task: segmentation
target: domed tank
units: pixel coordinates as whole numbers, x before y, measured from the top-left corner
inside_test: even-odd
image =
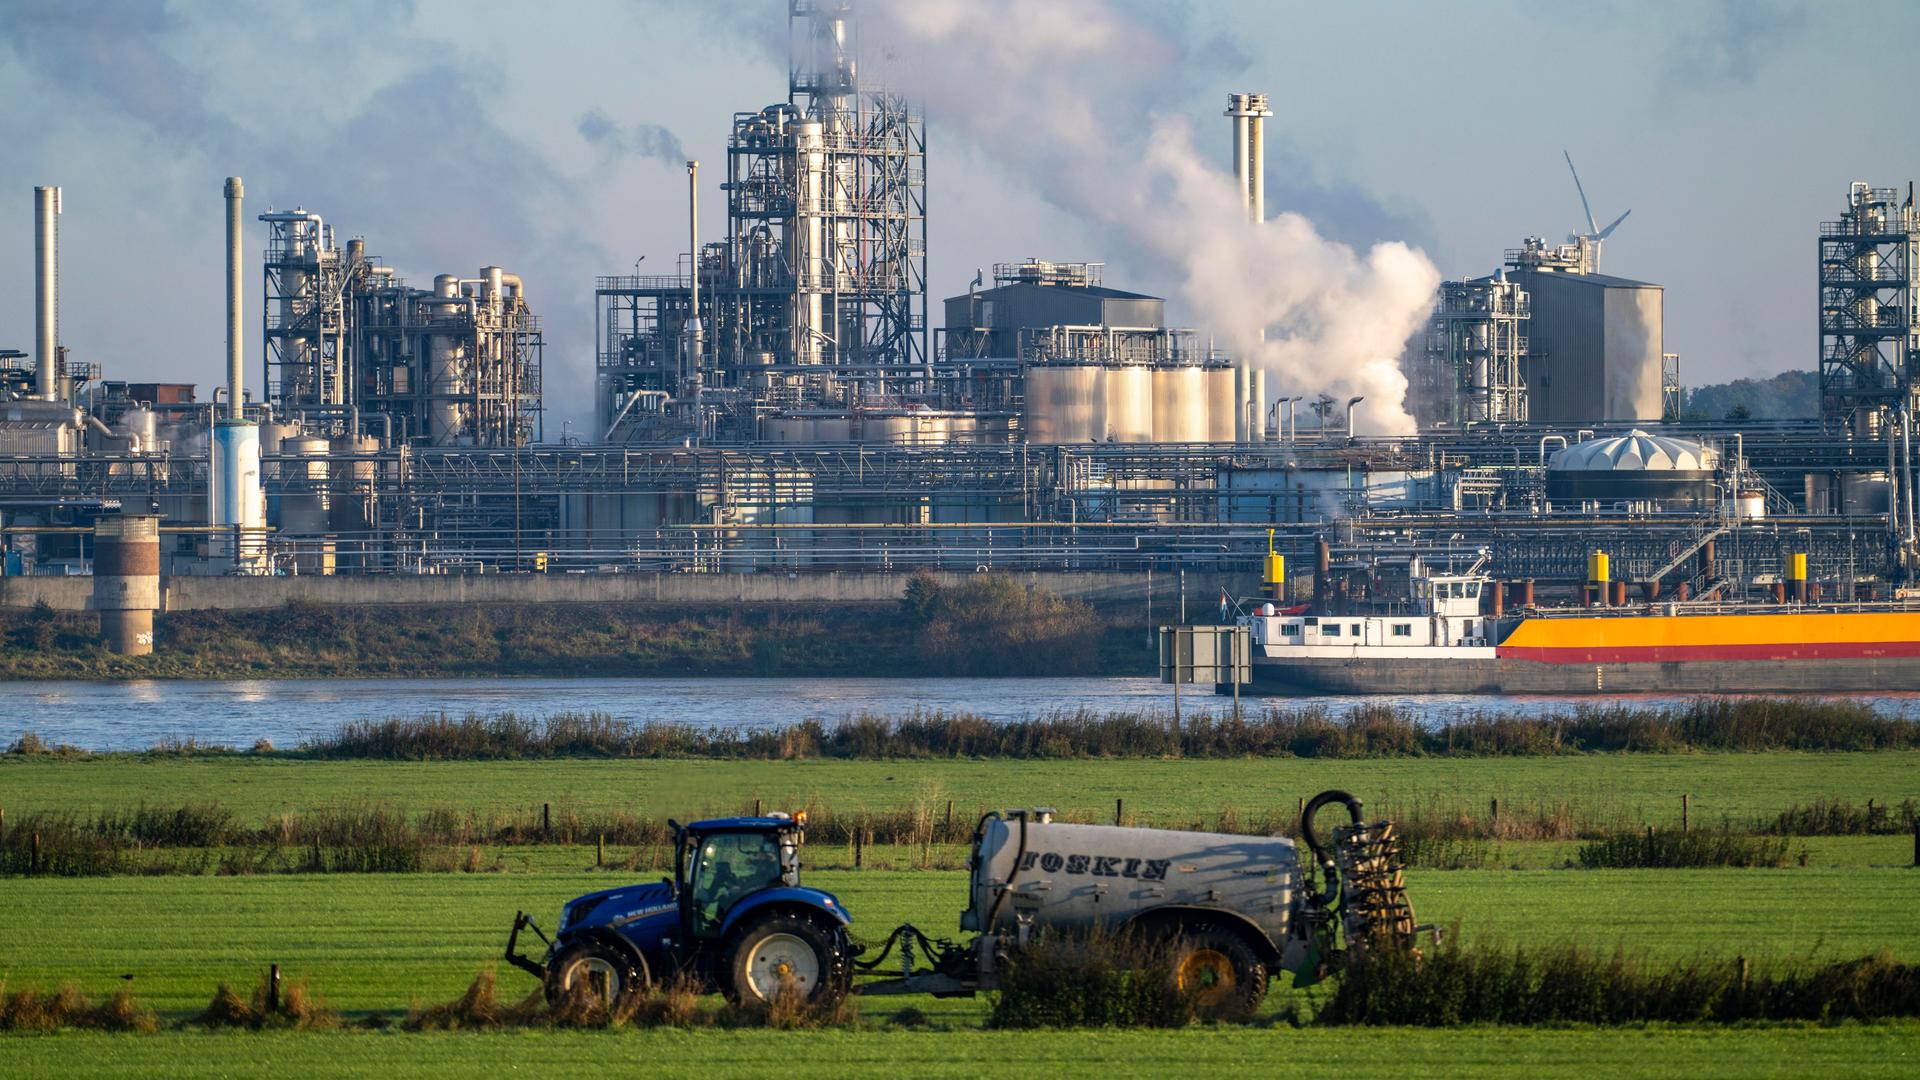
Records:
[[[1557,503],[1584,503],[1653,502],[1667,509],[1708,509],[1714,506],[1713,480],[1719,454],[1703,444],[1692,440],[1653,435],[1637,428],[1622,436],[1594,440],[1567,447],[1554,455],[1547,465],[1547,498]]]

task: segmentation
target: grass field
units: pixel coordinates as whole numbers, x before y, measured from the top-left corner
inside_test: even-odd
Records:
[[[1043,1075],[1063,1080],[1124,1076],[1311,1075],[1363,1080],[1469,1076],[1491,1080],[1523,1080],[1578,1071],[1585,1076],[1699,1080],[1905,1078],[1920,1065],[1920,1023],[1879,1026],[1606,1030],[1555,1029],[1371,1030],[1201,1029],[1182,1031],[988,1032],[575,1032],[484,1034],[210,1035],[177,1032],[145,1037],[66,1034],[50,1037],[0,1038],[0,1075],[47,1077],[354,1076],[466,1077],[491,1074],[556,1075],[585,1071],[702,1080],[730,1077],[848,1078],[910,1076],[927,1080],[1004,1074]]]
[[[1696,825],[1769,814],[1824,797],[1889,805],[1920,796],[1920,751],[1566,755],[1548,758],[1326,760],[1286,758],[1208,760],[880,761],[539,760],[468,762],[309,761],[270,755],[108,755],[74,760],[0,755],[0,810],[78,810],[220,801],[246,820],[352,802],[386,803],[405,808],[520,809],[545,803],[582,812],[630,811],[645,818],[733,812],[759,798],[769,809],[815,801],[838,810],[896,808],[920,796],[955,800],[958,812],[1036,804],[1110,814],[1117,797],[1138,815],[1194,817],[1232,808],[1244,814],[1293,808],[1299,798],[1333,786],[1350,789],[1377,812],[1430,803],[1482,813],[1494,797],[1513,812],[1540,805],[1574,805],[1596,818],[1664,826],[1679,821],[1681,794],[1691,794]]]
[[[1108,814],[1119,797],[1132,815],[1190,818],[1228,808],[1291,810],[1298,796],[1346,785],[1384,811],[1400,805],[1571,805],[1592,816],[1665,825],[1677,819],[1681,792],[1692,794],[1695,825],[1765,816],[1821,797],[1891,803],[1920,795],[1920,753],[1603,754],[1511,759],[754,762],[578,760],[442,763],[300,761],[277,756],[108,756],[78,759],[0,757],[0,806],[10,814],[220,801],[248,821],[350,803],[521,810],[536,805],[678,817],[813,800],[840,808],[892,808],[933,793],[961,807],[1050,804]],[[1556,1070],[1628,1077],[1907,1076],[1920,1067],[1920,1023],[1825,1027],[1577,1029],[1337,1030],[1243,1027],[1174,1031],[980,1032],[985,1001],[866,1000],[864,1031],[770,1031],[272,1034],[169,1031],[150,1036],[0,1036],[0,1075],[436,1075],[619,1068],[663,1076],[974,1076],[1013,1069],[1064,1077],[1268,1072],[1308,1068],[1350,1078],[1456,1075],[1529,1077]],[[70,981],[97,998],[125,985],[171,1022],[201,1009],[221,981],[245,990],[274,962],[353,1018],[456,997],[479,968],[497,965],[504,997],[516,997],[534,982],[498,961],[509,919],[523,907],[550,923],[563,899],[646,873],[589,870],[593,848],[540,845],[488,850],[505,873],[227,877],[0,878],[0,985],[16,988]],[[1795,838],[1808,864],[1769,870],[1565,870],[1568,843],[1501,844],[1503,869],[1410,872],[1409,889],[1421,917],[1500,943],[1569,940],[1672,957],[1744,955],[1762,963],[1847,957],[1884,949],[1905,960],[1920,958],[1909,836]],[[869,941],[908,920],[936,935],[955,935],[965,876],[960,871],[816,869],[807,881],[839,893]],[[945,1031],[895,1030],[888,1019],[910,1003]],[[809,866],[844,866],[850,854],[837,845],[811,846]],[[905,849],[870,850],[867,865],[905,865]]]

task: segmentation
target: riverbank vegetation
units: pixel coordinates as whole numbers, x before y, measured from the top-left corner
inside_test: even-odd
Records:
[[[1920,749],[1920,721],[1881,714],[1868,705],[1844,700],[1710,697],[1675,705],[1585,704],[1537,715],[1475,710],[1432,723],[1414,709],[1367,703],[1344,708],[1247,705],[1238,717],[1215,709],[1189,710],[1181,720],[1162,710],[1054,710],[1011,722],[960,712],[916,710],[899,716],[865,714],[777,727],[707,728],[672,723],[624,721],[601,713],[440,715],[349,721],[292,752],[297,756],[334,759],[481,760],[580,757],[796,760],[822,758],[862,760],[929,758],[1007,759],[1295,757],[1349,759],[1400,757],[1531,757],[1604,752],[1853,751]],[[19,742],[15,752],[51,752],[38,736]]]
[[[597,604],[417,606],[322,606],[298,603],[259,611],[171,611],[156,619],[156,652],[148,657],[116,657],[99,646],[96,615],[46,609],[0,609],[0,679],[514,676],[786,676],[1099,675],[1148,673],[1152,662],[1139,612],[1104,609],[995,575],[981,575],[951,588],[923,574],[909,579],[906,598],[894,603],[689,605],[685,604]]]

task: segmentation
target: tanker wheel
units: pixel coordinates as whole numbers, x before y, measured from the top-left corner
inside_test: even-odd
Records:
[[[1268,985],[1268,973],[1265,963],[1240,933],[1210,925],[1188,927],[1175,942],[1172,957],[1175,988],[1182,993],[1189,995],[1201,1017],[1210,1017],[1255,1012],[1264,999]]]
[[[547,1002],[552,1005],[578,986],[596,997],[610,1009],[644,988],[649,978],[643,963],[624,950],[597,941],[585,941],[572,946],[563,952],[549,968],[545,989]]]
[[[810,1007],[832,1008],[848,994],[848,971],[837,933],[806,917],[778,913],[751,925],[734,936],[727,955],[728,995],[738,1004],[772,1004],[785,993],[791,994]]]

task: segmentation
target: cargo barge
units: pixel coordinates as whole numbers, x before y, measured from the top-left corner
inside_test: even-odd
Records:
[[[1768,606],[1662,603],[1615,609],[1529,609],[1497,616],[1482,613],[1482,596],[1491,579],[1472,574],[1416,577],[1407,613],[1338,615],[1284,613],[1258,603],[1235,619],[1247,629],[1251,678],[1242,693],[1280,695],[1349,694],[1593,694],[1642,692],[1735,693],[1920,691],[1920,606],[1859,604],[1842,607]]]

